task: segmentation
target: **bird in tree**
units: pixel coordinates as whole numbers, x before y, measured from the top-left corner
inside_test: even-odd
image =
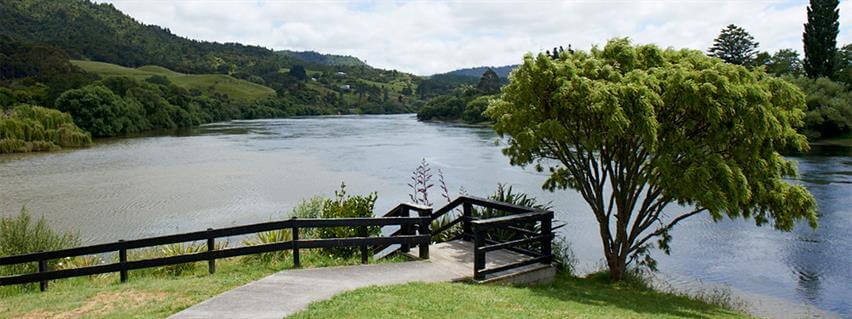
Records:
[[[731,24],[722,30],[719,36],[714,40],[714,44],[708,51],[709,55],[719,58],[728,63],[743,65],[751,65],[755,58],[759,44],[747,31],[733,24]]]
[[[515,70],[499,98],[493,100],[484,114],[496,122],[493,127],[501,136],[508,136],[508,146],[502,150],[514,165],[532,165],[536,170],[549,174],[542,188],[552,191],[569,188],[578,191],[587,203],[597,222],[604,254],[611,278],[617,281],[623,279],[628,266],[639,264],[654,268],[654,262],[649,253],[654,246],[669,254],[672,228],[683,220],[702,216],[716,220],[724,218],[751,218],[758,225],[770,224],[779,230],[790,231],[799,220],[816,227],[816,201],[804,186],[788,183],[784,177],[796,175],[795,164],[778,154],[781,149],[808,149],[807,139],[795,130],[804,123],[805,97],[797,87],[787,81],[766,75],[762,68],[751,70],[715,59],[695,50],[660,49],[652,45],[633,46],[627,38],[608,41],[604,48],[565,54],[556,60],[543,54],[525,56],[523,63]]]
[[[807,75],[812,78],[823,77],[833,77],[835,69],[835,59],[837,50],[836,45],[836,40],[839,30],[839,17],[838,0],[811,0],[807,10],[807,23],[804,24],[804,30],[803,37],[805,57],[804,62],[804,69]]]

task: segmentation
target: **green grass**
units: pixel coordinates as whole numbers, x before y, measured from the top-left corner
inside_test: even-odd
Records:
[[[49,318],[53,317],[74,318],[164,318],[183,309],[226,291],[284,269],[291,268],[292,261],[289,257],[275,264],[243,262],[237,259],[217,260],[217,272],[211,276],[207,272],[206,263],[198,263],[194,270],[179,276],[165,275],[153,269],[130,271],[128,283],[120,284],[117,274],[67,279],[51,282],[47,292],[13,290],[7,287],[0,291],[0,318]],[[303,251],[301,257],[302,267],[317,267],[359,264],[361,259],[357,256],[345,259],[334,258],[311,251]],[[403,257],[397,257],[379,262],[400,262]]]
[[[526,287],[482,285],[458,283],[413,283],[401,285],[363,288],[338,295],[330,299],[311,304],[308,309],[294,315],[289,318],[442,318],[451,317],[455,319],[466,318],[751,318],[746,315],[685,297],[659,292],[636,285],[608,283],[599,278],[577,278],[560,273],[552,284]]]
[[[275,91],[268,87],[222,74],[183,74],[158,66],[149,65],[136,68],[129,68],[109,63],[78,60],[71,60],[71,63],[85,70],[99,75],[103,77],[124,76],[142,80],[154,75],[164,75],[177,86],[187,89],[197,89],[207,94],[214,93],[220,93],[228,95],[231,99],[244,100],[255,100],[276,95]]]

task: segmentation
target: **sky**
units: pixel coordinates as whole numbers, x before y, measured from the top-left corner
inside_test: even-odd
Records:
[[[807,1],[640,1],[307,1],[215,1],[185,0],[181,1],[97,0],[109,3],[142,23],[166,27],[179,36],[200,40],[249,44],[275,49],[306,50],[355,56],[376,67],[427,75],[473,66],[499,66],[519,63],[526,52],[536,53],[561,45],[585,50],[616,37],[629,37],[636,43],[653,43],[663,47],[707,49],[723,27],[734,23],[751,33],[764,51],[792,48],[801,53],[803,24],[806,20]],[[841,0],[840,5],[840,33],[837,44],[852,43],[852,0]]]

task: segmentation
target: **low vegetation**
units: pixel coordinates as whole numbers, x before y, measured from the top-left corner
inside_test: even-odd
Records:
[[[83,147],[92,144],[91,135],[75,125],[70,115],[56,110],[25,104],[20,104],[9,111],[0,113],[0,153],[43,151],[49,151],[64,148]]]
[[[288,318],[439,318],[451,313],[454,318],[675,318],[751,318],[747,315],[686,297],[658,292],[640,285],[631,283],[611,283],[606,274],[577,278],[560,272],[553,283],[528,287],[482,285],[458,283],[413,283],[401,285],[363,288],[341,294],[330,299],[312,304],[305,310]]]

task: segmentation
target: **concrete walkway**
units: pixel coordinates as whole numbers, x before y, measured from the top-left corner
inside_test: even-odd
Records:
[[[339,293],[368,286],[400,284],[412,282],[445,282],[469,280],[473,274],[473,246],[470,242],[460,241],[452,241],[430,245],[430,260],[382,264],[285,270],[221,294],[184,310],[170,317],[174,319],[259,318],[279,319],[304,309],[312,302],[327,299]],[[512,271],[513,280],[506,280],[507,284],[519,279],[528,282],[552,279],[553,275],[552,267],[541,265],[522,268]],[[486,267],[492,267],[524,260],[524,256],[504,250],[499,250],[488,253]],[[521,274],[527,272],[526,276],[514,277],[514,274]]]
[[[369,286],[399,284],[418,281],[425,282],[440,282],[458,279],[458,275],[434,263],[427,261],[415,261],[396,263],[304,269],[282,271],[238,288],[229,291],[184,310],[170,317],[175,319],[228,318],[270,318],[279,319],[304,309],[312,302],[327,299],[341,292]]]

